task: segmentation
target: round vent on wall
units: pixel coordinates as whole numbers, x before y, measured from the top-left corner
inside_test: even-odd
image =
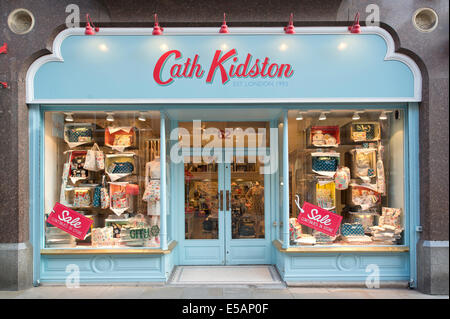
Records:
[[[422,8],[417,10],[416,10],[414,14],[413,13],[412,21],[415,28],[421,32],[430,32],[434,30],[437,26],[438,24],[438,16],[436,12],[432,9],[430,8]]]
[[[33,15],[30,11],[26,9],[20,8],[21,9],[16,9],[10,13],[7,20],[9,28],[13,33],[20,34],[25,34],[29,32],[33,29],[35,23],[35,19]]]

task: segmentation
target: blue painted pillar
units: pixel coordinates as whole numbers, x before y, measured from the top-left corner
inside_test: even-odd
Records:
[[[161,195],[160,202],[160,210],[161,208],[160,217],[160,241],[161,249],[165,250],[168,248],[167,237],[167,222],[166,199],[167,190],[166,169],[166,133],[166,128],[165,124],[166,116],[164,112],[161,112],[160,135],[160,158],[161,180],[161,187],[160,191]]]
[[[410,281],[413,287],[417,287],[417,252],[416,248],[419,239],[419,235],[416,230],[416,226],[420,225],[420,185],[419,150],[419,107],[418,103],[409,103],[407,113],[407,136],[405,139],[408,144],[408,150],[407,157],[404,162],[410,167],[405,168],[409,175],[409,184],[407,188],[409,192],[405,198],[408,199],[405,204],[405,208],[409,206],[409,213],[407,217],[409,216],[409,222],[410,238],[409,242],[410,250]]]
[[[41,202],[40,198],[43,198],[43,180],[40,175],[42,167],[40,164],[43,147],[41,129],[43,130],[43,121],[40,110],[40,105],[31,104],[29,107],[29,151],[30,155],[29,166],[29,190],[30,224],[30,240],[33,246],[33,285],[37,287],[40,279],[40,250],[42,247],[43,236],[41,230],[42,230],[41,226],[44,220],[43,215],[43,208],[41,211]]]
[[[283,118],[283,142],[282,155],[281,153],[283,164],[283,178],[282,176],[283,184],[283,195],[282,193],[283,207],[282,221],[283,223],[283,243],[282,248],[289,248],[289,165],[288,132],[288,111],[284,109]]]

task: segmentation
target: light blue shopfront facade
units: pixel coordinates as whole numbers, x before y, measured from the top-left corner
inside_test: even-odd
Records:
[[[210,28],[166,28],[163,36],[151,36],[151,29],[115,28],[102,29],[96,36],[84,36],[84,29],[66,29],[54,39],[53,54],[42,57],[32,64],[27,75],[27,102],[29,106],[30,132],[30,232],[34,250],[34,282],[65,282],[66,266],[72,264],[80,265],[80,282],[166,282],[176,264],[274,264],[284,279],[290,282],[364,281],[367,277],[366,266],[376,263],[380,268],[380,279],[386,281],[416,281],[416,227],[419,222],[418,104],[421,100],[421,76],[417,65],[407,56],[395,53],[394,41],[387,32],[377,27],[362,27],[362,34],[351,34],[343,27],[297,28],[294,35],[284,34],[281,28],[230,28],[231,34],[222,35]],[[45,174],[43,169],[44,115],[46,111],[119,111],[157,110],[161,112],[161,140],[168,143],[161,143],[161,248],[103,250],[94,248],[62,251],[44,247],[43,203]],[[288,214],[289,210],[288,124],[287,113],[290,109],[335,110],[349,108],[395,108],[404,110],[405,134],[405,245],[401,247],[378,246],[373,249],[357,248],[352,250],[319,248],[301,249],[289,246]],[[218,255],[213,243],[184,241],[184,166],[172,163],[168,159],[169,132],[178,126],[178,122],[198,119],[205,121],[268,121],[273,129],[284,123],[279,135],[271,137],[271,154],[281,169],[265,176],[266,238],[256,242],[226,240],[217,242],[219,251],[233,250],[234,254],[228,257]],[[237,52],[215,67],[213,63],[215,53],[218,60],[233,49]],[[231,66],[236,71],[248,59],[248,71],[229,72]],[[173,50],[165,61],[158,62],[163,54]],[[220,174],[227,175],[227,169],[224,164]],[[224,219],[225,228],[231,222]],[[265,73],[260,74],[266,61]],[[191,68],[186,67],[188,57]],[[191,67],[195,60],[197,69]]]

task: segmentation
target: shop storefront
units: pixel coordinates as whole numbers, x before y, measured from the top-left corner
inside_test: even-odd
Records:
[[[419,221],[418,104],[421,100],[421,75],[417,66],[409,57],[394,52],[394,42],[389,33],[378,27],[361,27],[361,34],[351,34],[346,27],[301,27],[293,34],[285,34],[282,28],[230,28],[230,34],[219,34],[217,28],[167,28],[162,35],[155,36],[148,28],[102,28],[96,35],[85,35],[85,28],[64,29],[53,41],[53,54],[41,57],[32,64],[27,74],[27,99],[30,123],[30,214],[35,282],[65,282],[67,265],[78,265],[81,282],[166,282],[176,265],[237,265],[274,264],[286,282],[364,282],[371,271],[377,271],[382,281],[409,282],[416,278],[416,227]],[[65,205],[94,221],[86,239],[77,239],[46,222],[56,202]],[[342,218],[337,233],[330,235],[296,221],[307,202]],[[328,224],[325,219],[316,215],[315,224]]]

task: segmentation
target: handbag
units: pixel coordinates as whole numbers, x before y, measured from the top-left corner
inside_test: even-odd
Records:
[[[128,174],[132,173],[134,169],[134,165],[130,162],[114,162],[113,165],[113,169],[112,167],[111,173],[116,174]]]
[[[338,157],[332,156],[313,156],[312,159],[312,169],[315,171],[336,171],[339,164],[339,160]]]
[[[92,234],[92,246],[95,247],[113,246],[114,244],[114,238],[113,227],[108,226],[110,227],[97,228],[93,228],[91,232]]]
[[[89,189],[77,189],[75,190],[74,191],[74,204],[72,204],[76,207],[88,207],[91,205],[91,201]]]
[[[151,162],[150,162],[146,164],[145,177],[145,190],[143,196],[143,200],[147,202],[153,201],[160,201],[160,180],[158,179],[150,179]]]
[[[106,186],[106,177],[104,174],[102,180],[102,185],[100,189],[100,206],[102,209],[106,209],[109,208],[110,202],[110,200],[108,190]]]
[[[334,177],[335,185],[335,186],[337,190],[344,190],[348,188],[351,177],[350,176],[350,169],[347,167],[339,167]]]
[[[341,235],[344,236],[364,236],[364,234],[365,234],[363,225],[360,223],[343,223],[341,227]]]
[[[143,200],[148,202],[151,201],[160,201],[160,180],[156,179],[154,180],[150,180],[147,185],[143,198]]]
[[[104,168],[104,155],[102,151],[100,149],[97,143],[94,143],[94,145],[91,149],[87,151],[86,158],[84,166],[84,168],[88,170],[95,171],[103,170]]]
[[[100,207],[101,203],[101,186],[96,186],[94,191],[93,200],[92,206],[95,207]]]
[[[255,228],[251,225],[241,225],[239,228],[239,235],[242,236],[254,236],[255,234]]]
[[[375,137],[375,125],[370,123],[360,124],[358,123],[354,125],[353,130],[356,134],[354,134],[354,138],[355,142],[359,138],[363,140],[373,140]]]
[[[81,127],[77,128],[73,128],[68,130],[68,138],[69,142],[88,142],[92,140],[92,131],[90,128],[84,127]]]

